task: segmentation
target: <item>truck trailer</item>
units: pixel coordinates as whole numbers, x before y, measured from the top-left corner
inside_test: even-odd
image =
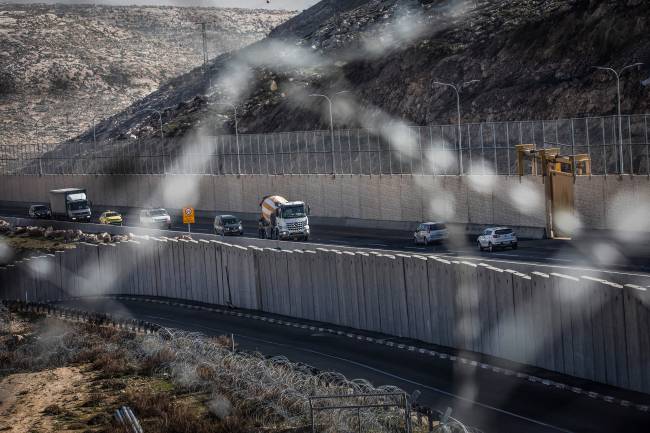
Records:
[[[77,221],[90,222],[92,214],[89,201],[87,198],[86,190],[82,188],[64,188],[66,189],[51,190],[49,195],[50,197],[50,206],[52,217],[56,219],[62,219],[72,221]]]
[[[261,210],[261,215],[259,221],[259,237],[263,239],[296,240],[308,241],[310,236],[310,230],[308,216],[309,212],[309,208],[303,201],[294,201],[290,202],[283,197],[277,195],[265,196],[260,204]]]

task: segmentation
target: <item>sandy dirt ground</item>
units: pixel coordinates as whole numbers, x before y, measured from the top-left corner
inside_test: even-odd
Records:
[[[79,367],[66,367],[32,373],[15,374],[0,380],[0,432],[22,433],[47,432],[70,432],[78,430],[61,424],[56,418],[61,415],[65,416],[65,410],[72,408],[77,408],[87,401],[90,390],[88,383],[88,373],[83,373]]]

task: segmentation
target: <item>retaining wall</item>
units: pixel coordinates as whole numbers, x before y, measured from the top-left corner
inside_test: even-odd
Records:
[[[650,296],[645,289],[630,285],[625,286],[593,278],[577,278],[560,274],[534,273],[527,275],[486,265],[433,257],[382,254],[378,252],[353,252],[319,248],[315,250],[282,250],[234,245],[214,240],[177,240],[169,238],[140,238],[131,241],[107,245],[79,244],[75,250],[26,259],[0,269],[0,298],[42,301],[108,294],[159,296],[258,310],[416,339],[462,350],[478,352],[583,378],[639,391],[650,392]]]
[[[95,204],[120,207],[163,207],[174,209],[190,205],[199,210],[249,213],[254,214],[259,211],[259,202],[264,195],[279,194],[291,199],[302,199],[309,203],[313,216],[352,226],[413,229],[413,222],[428,220],[444,220],[448,222],[473,225],[508,225],[530,230],[530,234],[542,235],[546,225],[543,178],[508,176],[441,176],[397,175],[364,176],[360,175],[285,175],[281,176],[249,175],[235,176],[183,175],[47,175],[43,176],[0,176],[0,200],[20,202],[47,202],[49,189],[73,186],[86,187]],[[650,176],[582,176],[576,178],[576,211],[585,229],[621,229],[621,222],[643,212],[650,212]],[[650,223],[644,223],[641,218],[633,218],[632,230],[650,232]]]
[[[505,176],[416,176],[404,175],[370,176],[348,175],[226,176],[191,175],[49,175],[45,176],[0,176],[0,200],[20,202],[47,202],[49,189],[74,186],[87,188],[92,201],[97,204],[120,207],[162,207],[177,209],[188,205],[200,210],[257,213],[262,196],[277,193],[291,199],[301,199],[310,204],[312,216],[336,220],[340,224],[413,229],[413,222],[428,220],[443,220],[454,223],[471,224],[504,224],[535,229],[541,234],[545,226],[542,178],[523,179]],[[509,198],[515,193],[529,195],[525,200],[514,201]]]

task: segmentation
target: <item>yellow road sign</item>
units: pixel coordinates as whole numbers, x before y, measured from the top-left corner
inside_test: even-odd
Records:
[[[183,224],[194,224],[195,222],[195,213],[194,208],[186,207],[187,208],[183,208]]]

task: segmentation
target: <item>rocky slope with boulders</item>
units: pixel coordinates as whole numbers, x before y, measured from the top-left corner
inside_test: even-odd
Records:
[[[208,55],[211,59],[264,38],[276,26],[294,16],[295,12],[266,10],[175,7],[119,7],[84,5],[0,4],[0,145],[47,143],[59,143],[91,128],[92,124],[122,111],[141,98],[158,89],[160,84],[192,70],[203,63],[203,45],[200,22],[207,22],[206,30]]]
[[[403,0],[324,0],[273,30],[270,37],[247,48],[215,58],[210,67],[211,81],[202,80],[198,70],[176,78],[130,107],[128,111],[102,125],[102,138],[144,137],[157,135],[157,116],[142,110],[152,107],[163,110],[166,136],[181,136],[207,125],[211,133],[233,132],[234,124],[230,110],[210,102],[233,102],[238,105],[239,133],[320,129],[328,128],[329,121],[324,100],[308,96],[313,93],[334,94],[345,89],[350,92],[335,98],[335,121],[338,127],[375,126],[398,119],[408,124],[436,124],[454,122],[456,109],[454,94],[448,88],[432,85],[435,80],[457,83],[480,80],[461,89],[464,121],[540,119],[616,113],[615,81],[605,73],[594,70],[593,65],[609,65],[620,68],[633,62],[645,62],[642,68],[627,71],[622,79],[623,111],[643,114],[650,108],[649,89],[639,82],[650,77],[650,8],[641,0],[498,0],[494,1],[436,0],[423,1]]]

